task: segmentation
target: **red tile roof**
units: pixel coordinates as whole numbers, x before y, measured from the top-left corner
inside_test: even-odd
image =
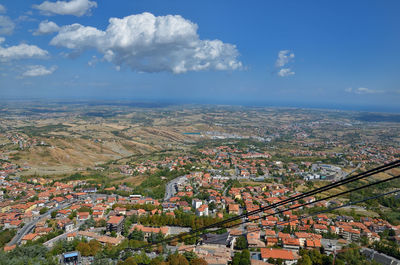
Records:
[[[281,249],[263,248],[261,248],[261,256],[263,259],[274,258],[272,259],[277,259],[279,258],[285,260],[294,260],[298,258],[296,257],[295,257],[292,251]]]
[[[114,216],[110,217],[110,218],[107,223],[110,224],[118,224],[125,218],[122,216]]]

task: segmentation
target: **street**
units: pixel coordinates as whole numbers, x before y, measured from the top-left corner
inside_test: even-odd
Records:
[[[164,201],[167,201],[176,194],[177,190],[177,184],[182,181],[186,178],[185,176],[181,176],[172,180],[166,184],[166,188],[165,192]]]

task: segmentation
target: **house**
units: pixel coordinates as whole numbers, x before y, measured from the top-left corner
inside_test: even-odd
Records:
[[[74,222],[72,221],[65,223],[64,228],[66,233],[73,231],[75,227]]]
[[[57,217],[67,217],[71,212],[71,210],[69,209],[61,209],[63,210],[59,210],[57,213]]]
[[[4,228],[17,228],[24,222],[21,220],[12,220],[10,221],[6,221],[4,224]]]
[[[208,205],[204,204],[202,205],[198,208],[196,210],[196,215],[199,216],[208,216],[209,214],[209,212]]]
[[[248,246],[254,248],[260,248],[265,247],[265,243],[260,240],[260,232],[256,231],[258,232],[252,232],[248,233],[246,237],[247,237]]]
[[[299,239],[295,238],[282,238],[282,246],[286,249],[299,250],[300,246],[300,242]]]
[[[276,237],[268,237],[266,238],[267,246],[273,246],[278,244],[278,238]]]
[[[49,233],[53,230],[51,227],[38,227],[36,228],[35,228],[34,232],[39,235],[41,236],[45,235]]]
[[[177,209],[177,204],[175,203],[170,202],[166,202],[162,204],[163,211],[166,212],[171,211],[169,212],[174,211]]]
[[[51,200],[57,202],[59,204],[65,201],[65,198],[61,197],[55,197]]]
[[[90,219],[90,213],[88,212],[78,212],[77,215],[77,221],[85,221],[89,219]]]
[[[31,211],[29,211],[25,213],[22,217],[22,221],[25,223],[31,222],[33,219],[33,215]]]
[[[142,225],[134,225],[131,231],[137,230],[143,232],[144,234],[144,238],[146,239],[152,235],[152,234],[156,234],[161,233],[165,236],[169,234],[169,228],[167,227],[162,227],[158,228],[154,227],[146,227]]]
[[[197,209],[202,205],[202,201],[198,199],[193,199],[192,202],[192,207],[196,209]]]
[[[86,238],[88,240],[96,239],[98,241],[102,244],[105,245],[109,244],[112,245],[117,245],[122,241],[121,237],[114,238],[114,237],[105,236],[101,236],[96,233],[87,231],[79,231],[78,234],[78,236],[82,238]]]
[[[21,244],[25,244],[29,241],[33,241],[39,238],[40,236],[38,234],[34,233],[30,233],[26,235],[22,238],[21,243]]]
[[[261,257],[264,262],[268,262],[269,259],[274,259],[274,260],[278,259],[282,259],[286,265],[291,265],[297,263],[298,258],[299,259],[298,255],[289,250],[270,248],[261,248]]]
[[[2,249],[6,252],[10,251],[16,248],[16,245],[13,245],[9,246],[4,246],[4,249]]]
[[[74,230],[75,226],[74,227],[74,222],[71,220],[67,218],[59,220],[58,219],[57,226],[60,229],[64,229],[67,233],[73,230]]]
[[[314,228],[315,232],[320,233],[328,233],[328,227],[326,225],[318,224],[314,224]]]
[[[118,207],[117,206],[114,210],[115,213],[119,215],[126,215],[126,208]]]
[[[352,228],[350,227],[344,227],[342,230],[341,235],[343,238],[349,241],[351,241],[349,240],[355,241],[360,239],[360,231]]]
[[[239,204],[229,204],[228,208],[229,212],[229,214],[234,214],[238,215],[239,213]]]
[[[114,237],[105,236],[101,236],[97,238],[97,242],[98,240],[101,244],[106,245],[111,245],[115,246],[121,243],[122,240],[121,237],[114,238]]]
[[[319,240],[323,237],[321,235],[317,234],[310,233],[304,232],[297,232],[295,233],[296,239],[297,237],[300,243],[301,248],[302,247],[306,246],[306,241],[309,240],[313,241],[318,240]]]
[[[66,240],[69,241],[73,241],[77,235],[77,233],[75,232],[71,232],[73,233],[68,233],[66,237]]]
[[[305,242],[305,247],[309,249],[318,248],[322,247],[321,246],[321,242],[320,239],[307,239]]]
[[[124,217],[122,216],[112,216],[107,222],[106,230],[109,232],[115,231],[117,233],[121,233],[123,229],[124,225]]]
[[[92,215],[94,219],[102,218],[103,216],[103,212],[99,211],[94,211]]]

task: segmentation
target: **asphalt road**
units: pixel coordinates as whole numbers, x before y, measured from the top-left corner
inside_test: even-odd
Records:
[[[24,236],[32,231],[36,225],[42,218],[47,217],[51,215],[51,212],[60,210],[70,206],[77,200],[73,199],[67,203],[62,204],[55,208],[51,209],[47,212],[37,217],[36,217],[30,222],[24,225],[24,227],[18,230],[17,233],[14,237],[7,245],[9,246],[17,244],[20,244],[21,241]],[[96,199],[97,197],[106,196],[103,194],[90,194],[92,195],[88,195],[93,199]]]
[[[55,243],[60,240],[65,239],[69,233],[77,232],[79,229],[80,228],[75,228],[75,229],[69,232],[64,233],[43,243],[43,245],[49,248],[51,248],[54,244]]]
[[[186,176],[181,176],[172,180],[166,184],[166,189],[164,199],[164,201],[167,201],[176,194],[177,190],[177,185],[181,178],[185,177]]]
[[[18,230],[16,235],[14,237],[7,245],[9,246],[17,244],[19,244],[24,236],[32,231],[38,222],[43,218],[51,215],[51,212],[60,210],[61,209],[67,207],[73,203],[67,203],[65,204],[59,205],[58,207],[54,208],[43,214],[37,217],[36,217],[30,222],[24,225],[24,227]]]

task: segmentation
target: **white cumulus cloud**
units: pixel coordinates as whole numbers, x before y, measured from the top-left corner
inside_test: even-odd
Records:
[[[0,13],[6,13],[6,8],[2,5],[0,3]]]
[[[15,24],[9,17],[0,15],[0,35],[8,35],[13,33],[15,26]]]
[[[4,62],[21,59],[25,59],[38,58],[38,59],[45,58],[48,56],[48,52],[34,45],[22,44],[17,45],[13,46],[4,47],[1,45],[4,41],[5,39],[0,37],[0,62]]]
[[[280,50],[278,54],[278,58],[276,62],[276,66],[278,67],[282,67],[289,63],[290,61],[294,59],[295,56],[294,53],[290,52],[290,50]]]
[[[34,5],[33,7],[39,10],[46,15],[67,15],[82,16],[90,13],[91,9],[97,7],[97,3],[93,1],[85,0],[71,0],[69,1],[57,1],[55,2],[45,1],[39,5]]]
[[[275,65],[278,68],[280,68],[277,74],[281,77],[285,77],[296,74],[288,67],[284,67],[288,64],[293,60],[295,56],[294,53],[289,50],[282,50],[278,52],[278,57],[276,62]]]
[[[294,72],[289,68],[283,68],[279,70],[278,75],[278,76],[282,77],[291,76],[289,75],[293,75],[296,73]]]
[[[74,24],[61,27],[59,33],[51,40],[50,44],[71,49],[75,52],[79,52],[89,49],[95,49],[102,54],[104,59],[115,64],[117,68],[124,66],[130,67],[133,71],[144,72],[160,72],[164,71],[176,73],[184,73],[188,71],[211,70],[233,70],[242,68],[242,64],[237,58],[239,54],[235,45],[224,43],[219,40],[201,40],[197,33],[198,26],[178,15],[156,16],[150,13],[143,13],[122,18],[110,18],[108,27],[105,31],[92,27]]]
[[[32,34],[35,35],[43,35],[53,33],[58,31],[59,30],[59,26],[55,23],[51,21],[46,20],[41,22],[40,23],[38,29]]]
[[[362,94],[375,94],[382,93],[385,91],[381,90],[377,90],[371,89],[365,87],[361,87],[353,89],[354,88],[349,87],[344,90],[349,93]]]
[[[30,65],[26,71],[21,75],[24,77],[33,77],[49,75],[53,73],[57,68],[56,66],[53,66],[49,68],[44,67],[46,66],[40,65]]]

